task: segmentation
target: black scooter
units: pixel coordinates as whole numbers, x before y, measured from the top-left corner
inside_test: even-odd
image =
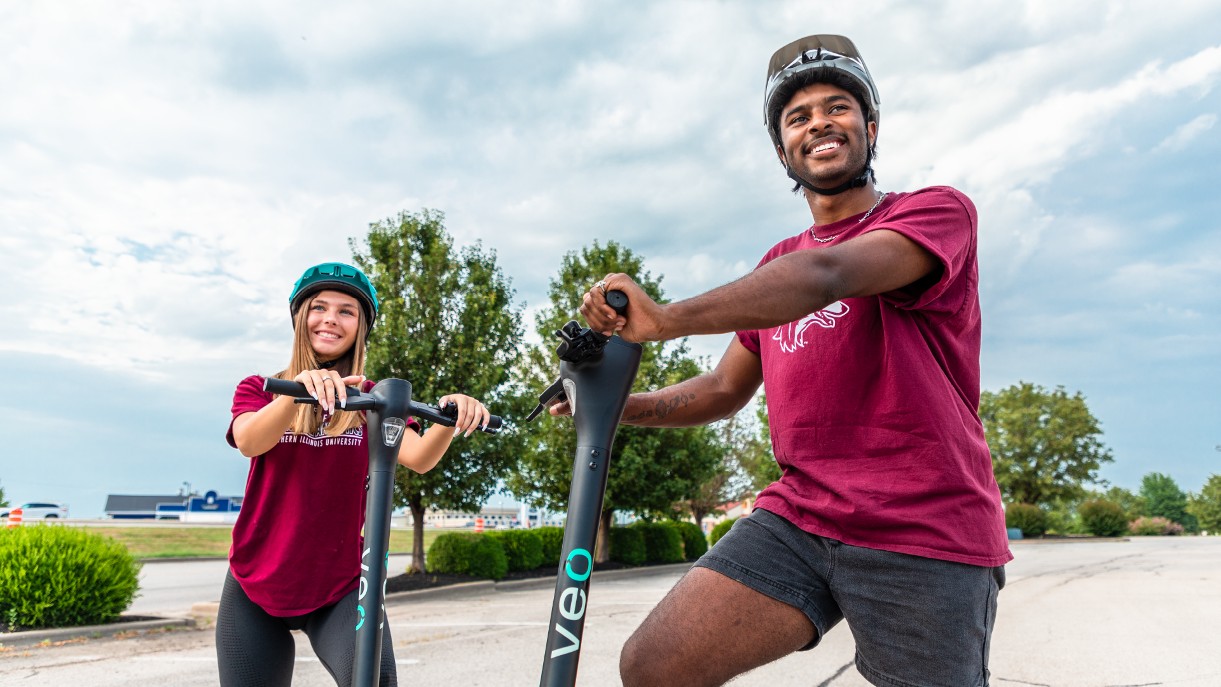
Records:
[[[380,381],[367,393],[348,386],[345,410],[365,410],[369,435],[369,471],[367,481],[367,500],[358,599],[358,616],[355,623],[356,641],[352,687],[375,687],[380,681],[382,631],[384,623],[384,602],[394,478],[398,450],[408,417],[413,416],[446,426],[454,426],[458,409],[454,403],[442,408],[411,401],[411,383],[392,378]],[[318,404],[301,383],[268,377],[263,385],[267,392],[295,397],[297,403]],[[483,431],[493,434],[500,430],[502,419],[493,414]]]
[[[556,351],[561,361],[559,377],[539,396],[539,404],[527,418],[527,422],[538,415],[554,400],[568,400],[577,434],[577,444],[560,560],[540,684],[544,687],[570,687],[575,684],[593,564],[593,554],[606,487],[613,440],[639,367],[642,349],[639,344],[627,342],[617,336],[607,337],[571,321],[555,334],[562,340]],[[620,315],[625,313],[629,299],[622,292],[613,290],[606,293],[607,301]]]

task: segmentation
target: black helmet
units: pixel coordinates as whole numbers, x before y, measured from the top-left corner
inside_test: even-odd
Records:
[[[793,42],[776,51],[769,62],[764,103],[765,124],[775,144],[780,145],[778,118],[779,111],[797,90],[812,83],[823,82],[840,85],[857,97],[865,111],[867,121],[878,122],[880,117],[880,100],[876,86],[862,58],[850,39],[837,35],[821,34],[806,37]]]
[[[829,83],[845,89],[861,103],[867,122],[880,122],[880,100],[876,86],[860,54],[850,39],[840,35],[820,34],[806,37],[792,42],[776,51],[769,62],[765,92],[764,110],[766,127],[775,147],[781,147],[779,120],[781,110],[797,91],[813,83]],[[858,177],[833,188],[818,188],[802,178],[786,165],[788,175],[801,186],[819,194],[832,195],[854,188],[864,186],[873,175],[871,167],[874,147],[870,146],[864,169]]]
[[[364,273],[355,267],[341,263],[324,263],[308,268],[297,281],[290,295],[290,315],[294,318],[307,297],[319,291],[330,289],[342,291],[356,297],[361,304],[369,328],[372,329],[378,312],[378,302],[376,290]]]

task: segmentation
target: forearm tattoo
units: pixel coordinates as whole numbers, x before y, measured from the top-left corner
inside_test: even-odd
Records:
[[[646,409],[636,414],[623,417],[624,422],[634,422],[649,418],[663,419],[679,408],[687,406],[695,397],[695,393],[685,392],[677,394],[670,398],[657,401],[653,408]]]

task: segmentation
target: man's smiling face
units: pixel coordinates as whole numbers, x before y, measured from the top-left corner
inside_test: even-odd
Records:
[[[815,83],[798,90],[781,110],[779,128],[782,145],[776,150],[782,162],[786,162],[798,174],[818,186],[831,187],[854,178],[864,170],[868,158],[869,148],[877,132],[876,123],[868,122],[860,104],[850,92],[832,84]]]

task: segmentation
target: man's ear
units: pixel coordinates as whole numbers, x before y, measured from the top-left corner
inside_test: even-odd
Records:
[[[877,121],[869,121],[867,124],[867,135],[869,146],[871,147],[875,144],[877,139],[878,125]]]
[[[783,166],[788,167],[787,162],[782,146],[776,145],[775,149],[779,160]]]

